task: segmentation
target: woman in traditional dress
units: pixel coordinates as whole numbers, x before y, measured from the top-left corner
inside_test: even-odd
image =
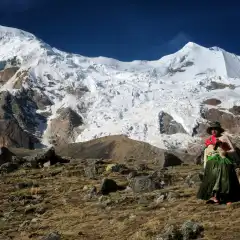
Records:
[[[216,122],[211,124],[209,128],[207,129],[207,133],[211,135],[205,142],[206,148],[204,152],[204,164],[205,170],[203,180],[197,195],[198,199],[208,200],[207,203],[215,203],[217,204],[221,202],[229,204],[235,201],[240,201],[240,186],[235,170],[233,163],[233,157],[235,154],[235,152],[231,142],[228,137],[224,134],[224,130],[221,126],[219,122]]]

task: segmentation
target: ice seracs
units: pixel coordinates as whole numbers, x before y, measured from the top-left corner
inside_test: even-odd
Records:
[[[155,61],[142,61],[122,62],[114,59],[102,57],[90,58],[75,54],[66,53],[51,47],[33,35],[20,30],[0,26],[0,61],[5,61],[17,56],[20,61],[19,71],[6,82],[2,83],[1,91],[8,91],[13,95],[23,89],[31,89],[36,92],[47,97],[49,101],[45,101],[45,106],[42,110],[36,109],[37,113],[46,115],[47,127],[41,137],[46,145],[51,137],[50,121],[58,116],[58,109],[70,107],[83,118],[83,124],[79,128],[79,134],[75,141],[84,141],[103,136],[118,134],[125,134],[134,139],[145,141],[160,147],[178,146],[185,146],[191,139],[193,130],[198,122],[202,120],[200,111],[202,101],[208,98],[222,98],[222,106],[230,106],[238,101],[240,94],[239,88],[240,82],[240,62],[238,56],[215,48],[208,49],[197,44],[190,42],[177,52]],[[180,124],[187,134],[180,133],[171,135],[160,134],[159,113],[163,111],[170,115],[176,122]],[[212,82],[228,84],[233,84],[236,88],[208,89]],[[38,128],[42,128],[43,124],[37,125],[39,121],[35,121]]]

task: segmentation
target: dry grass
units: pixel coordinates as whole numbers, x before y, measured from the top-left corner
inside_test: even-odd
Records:
[[[209,206],[195,198],[197,188],[189,188],[183,184],[185,178],[189,173],[198,171],[200,167],[192,166],[176,167],[168,171],[176,176],[174,180],[174,185],[166,189],[143,194],[136,194],[126,191],[117,192],[101,198],[97,197],[92,199],[87,198],[87,187],[95,186],[98,187],[101,181],[101,177],[96,180],[88,180],[82,175],[68,174],[72,171],[77,171],[82,172],[82,166],[78,165],[72,166],[71,164],[63,166],[53,167],[40,170],[21,170],[12,174],[1,176],[0,187],[0,238],[5,240],[12,239],[20,240],[37,239],[47,233],[54,231],[58,231],[62,235],[62,239],[69,240],[83,239],[90,240],[104,239],[113,240],[123,240],[127,239],[134,240],[149,240],[161,232],[166,224],[181,224],[186,220],[195,220],[203,224],[205,231],[205,235],[204,239],[213,240],[240,240],[240,204],[236,203],[230,207],[220,206]],[[165,201],[156,205],[153,200],[163,191],[171,191],[180,193],[180,198],[173,202]],[[31,196],[31,188],[27,189],[17,189],[15,183],[25,181],[34,181],[40,185],[41,192],[37,192],[37,195]],[[122,183],[126,182],[125,177],[119,174],[110,174],[111,178]],[[44,213],[38,213],[34,210],[41,207],[46,209]],[[146,204],[139,203],[140,198],[146,198]],[[51,172],[60,171],[59,174],[52,176]],[[32,207],[32,211],[25,212],[27,207]],[[11,200],[11,196],[18,197],[15,201]]]

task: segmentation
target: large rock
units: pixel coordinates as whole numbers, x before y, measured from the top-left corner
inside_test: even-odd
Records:
[[[216,121],[220,122],[223,128],[229,132],[233,134],[237,134],[240,133],[240,117],[239,115],[235,115],[232,113],[231,113],[226,110],[222,110],[215,108],[209,108],[211,109],[206,109],[202,115],[204,118],[210,122],[214,122]]]
[[[195,239],[203,237],[203,233],[204,229],[202,225],[196,222],[194,222],[190,220],[184,222],[180,229],[180,230],[182,234],[182,239],[184,240],[188,240]]]
[[[24,158],[26,161],[25,167],[26,166],[35,168],[42,167],[43,167],[45,163],[50,162],[50,165],[53,165],[57,163],[68,163],[69,161],[69,160],[61,158],[60,156],[56,155],[54,148],[47,148],[49,149],[44,149],[40,151],[38,151],[35,155],[33,151],[33,154],[29,156],[25,156]]]
[[[5,147],[1,147],[0,150],[0,173],[8,173],[17,170],[24,162],[24,160],[23,159],[18,157],[11,151],[7,148]]]
[[[51,121],[49,129],[51,138],[51,142],[55,145],[63,145],[70,142],[74,142],[79,134],[81,133],[78,129],[78,127],[82,125],[83,121],[82,117],[73,110],[70,108],[63,108],[65,109],[60,109],[58,112],[59,116]]]
[[[162,111],[162,112],[159,113],[159,119],[160,133],[163,134],[170,134],[168,135],[179,133],[186,133],[186,132],[182,125],[173,119],[173,117],[167,113]]]
[[[193,143],[189,143],[187,148],[185,152],[180,152],[178,155],[176,151],[175,154],[185,163],[191,163],[200,164],[203,162],[204,154],[205,145],[203,139],[204,141],[204,137],[202,140],[197,141]]]
[[[116,191],[125,189],[125,187],[121,186],[118,185],[115,181],[111,179],[105,178],[104,180],[103,178],[102,184],[101,184],[99,193],[101,193],[103,195],[107,195],[112,192],[116,192]]]
[[[19,165],[15,163],[11,162],[9,162],[2,164],[0,167],[0,173],[9,173],[14,171],[18,169],[19,167]]]
[[[133,192],[138,193],[145,192],[149,192],[153,191],[162,187],[161,183],[158,178],[155,178],[151,176],[137,176],[129,180],[129,185],[133,191]]]
[[[185,240],[202,239],[204,230],[203,226],[200,224],[199,223],[188,220],[189,221],[184,222],[180,228],[178,226],[174,225],[167,225],[164,230],[162,234],[159,235],[154,239],[159,240]]]
[[[4,147],[1,147],[0,150],[0,166],[3,164],[8,163],[12,161],[14,156],[15,156],[15,154],[11,152],[8,148]]]
[[[174,153],[169,152],[165,152],[164,155],[164,162],[162,166],[160,167],[164,167],[175,166],[180,165],[184,162],[177,156],[176,152]]]

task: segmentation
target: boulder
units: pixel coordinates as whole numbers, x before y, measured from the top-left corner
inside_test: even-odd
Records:
[[[222,127],[230,133],[235,134],[236,134],[240,133],[240,117],[239,115],[235,115],[227,110],[214,108],[209,108],[211,109],[205,109],[203,113],[202,112],[202,117],[210,122],[214,122],[217,121],[221,123]],[[232,107],[231,111],[236,113],[237,112],[236,107],[234,111]]]
[[[190,174],[186,177],[185,182],[189,187],[198,186],[202,183],[203,179],[203,175],[205,175],[202,172],[198,173]]]
[[[184,162],[175,154],[177,153],[165,152],[164,155],[164,163],[162,167],[165,167],[174,166],[180,165]]]
[[[89,179],[96,179],[96,178],[98,174],[97,168],[98,169],[96,165],[94,164],[90,164],[92,165],[85,166],[84,169],[85,177],[87,177]]]
[[[162,234],[161,234],[157,236],[156,236],[155,240],[182,240],[182,235],[180,231],[177,226],[173,225],[166,225],[164,229]]]
[[[182,238],[183,240],[187,240],[196,239],[202,237],[204,229],[202,225],[196,222],[189,220],[185,222],[184,222],[180,230],[182,234]]]
[[[110,179],[107,178],[103,179],[100,189],[99,193],[101,193],[103,195],[107,195],[112,192],[115,192],[119,190],[124,190],[125,188],[126,187],[119,186],[115,181],[111,179]]]
[[[168,135],[179,133],[186,133],[186,132],[182,125],[173,119],[173,117],[167,113],[163,111],[159,113],[159,124],[160,134],[170,134]]]
[[[16,155],[12,153],[9,149],[5,147],[1,147],[0,150],[0,166],[3,164],[7,163],[12,161],[14,156]]]
[[[32,167],[34,168],[43,167],[45,163],[49,162],[50,160],[50,165],[53,165],[57,163],[66,163],[70,162],[70,160],[61,158],[60,156],[56,155],[55,150],[52,146],[51,148],[45,149],[44,149],[40,152],[38,151],[35,155],[33,151],[33,155],[27,156],[24,157],[27,163],[26,166]]]
[[[0,173],[9,173],[14,171],[18,169],[19,167],[19,165],[15,163],[9,162],[5,163],[0,166]]]
[[[202,225],[196,222],[189,220],[185,222],[184,222],[180,228],[178,226],[174,225],[168,225],[164,228],[163,233],[155,237],[157,238],[154,239],[159,240],[185,240],[202,239],[203,235],[204,229]]]
[[[161,182],[157,179],[156,179],[151,176],[137,176],[129,180],[129,185],[133,191],[133,192],[137,193],[146,192],[150,192],[155,190],[158,189],[162,188]]]

